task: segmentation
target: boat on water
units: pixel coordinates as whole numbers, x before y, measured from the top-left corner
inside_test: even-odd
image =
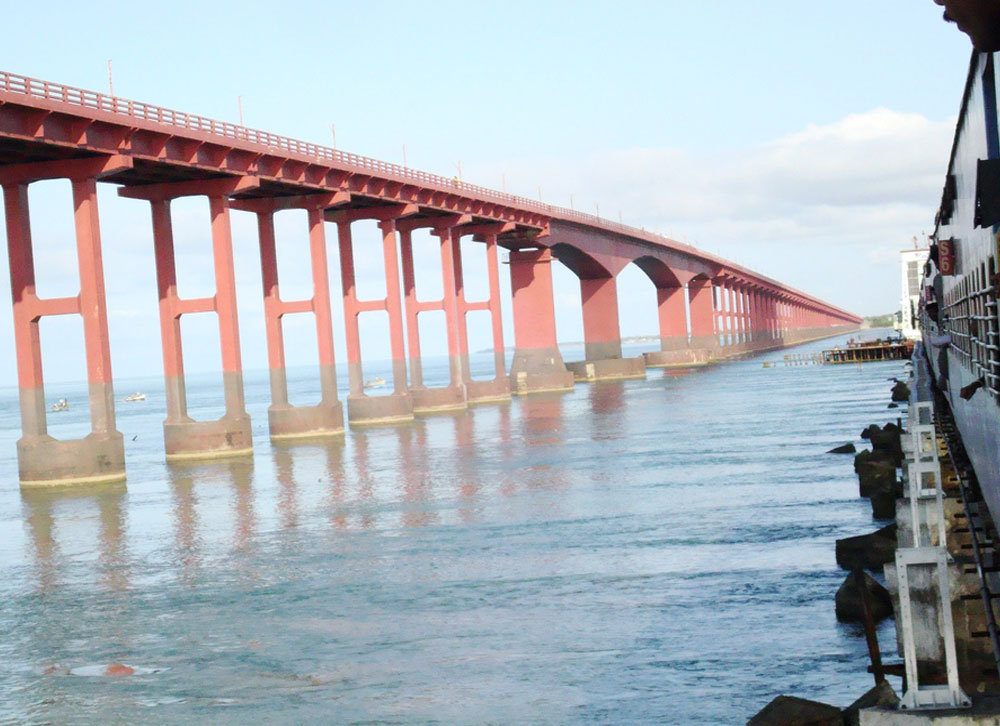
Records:
[[[50,411],[54,412],[65,411],[69,410],[69,406],[68,402],[65,398],[61,398],[50,407]]]
[[[363,384],[363,388],[375,388],[380,387],[386,384],[386,382],[384,378],[376,376],[372,378],[366,379]]]
[[[146,400],[146,394],[139,392],[135,392],[123,398],[124,402],[129,402],[142,401]]]
[[[998,316],[998,262],[1000,258],[1000,137],[998,122],[997,53],[973,52],[934,228],[923,272],[919,315],[924,349],[937,386],[946,398],[994,521],[1000,521],[1000,383],[1000,320]]]

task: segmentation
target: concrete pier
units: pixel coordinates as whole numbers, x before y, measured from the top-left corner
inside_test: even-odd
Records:
[[[344,433],[343,407],[338,399],[329,283],[328,279],[324,209],[340,200],[334,195],[310,195],[305,197],[281,201],[280,208],[301,208],[307,211],[311,271],[313,280],[313,295],[309,300],[285,301],[280,297],[274,228],[274,213],[280,206],[271,200],[245,203],[239,207],[257,214],[270,379],[271,404],[268,410],[269,433],[273,441],[303,438],[339,436]],[[282,326],[284,316],[294,313],[312,313],[315,319],[319,365],[320,403],[310,406],[294,406],[289,403],[285,359],[285,347]]]
[[[168,460],[252,455],[251,423],[245,407],[228,196],[232,189],[213,182],[202,184],[166,184],[120,190],[119,195],[148,200],[151,207],[166,391],[167,416],[163,423],[165,451]],[[183,314],[213,312],[217,315],[222,359],[225,414],[217,421],[195,421],[188,415],[180,320]],[[211,220],[211,231],[216,292],[212,298],[182,299],[177,294],[177,278],[170,202],[174,197],[208,195]]]
[[[632,358],[609,358],[568,362],[565,367],[574,375],[574,380],[587,382],[601,380],[626,379],[635,379],[646,378],[646,363],[644,357],[634,357]]]
[[[462,234],[473,234],[485,244],[487,268],[488,299],[482,303],[466,301],[460,261],[461,249],[460,245],[455,248],[459,258],[457,274],[460,285],[459,304],[459,326],[463,354],[465,361],[463,369],[466,375],[465,383],[467,399],[470,405],[510,402],[511,398],[510,382],[506,369],[504,340],[502,320],[497,236],[504,230],[504,225],[481,225],[462,229]],[[489,311],[491,327],[494,364],[494,378],[490,380],[472,380],[468,363],[468,347],[467,314],[476,310]]]
[[[349,378],[348,421],[352,426],[365,426],[404,423],[413,420],[413,400],[408,387],[404,343],[402,308],[399,285],[395,219],[406,209],[397,206],[386,208],[366,208],[352,213],[336,212],[332,220],[337,222],[340,253]],[[364,393],[364,377],[358,316],[364,311],[383,310],[388,313],[390,330],[390,345],[392,361],[393,393],[383,396],[369,396]],[[353,239],[351,233],[351,222],[361,219],[376,219],[381,233],[386,286],[386,298],[374,301],[359,301],[356,292]]]
[[[510,372],[511,391],[519,396],[533,393],[571,390],[574,383],[573,373],[566,368],[556,342],[555,319],[552,290],[551,253],[546,249],[512,251],[509,258],[514,313],[515,353]]]
[[[119,481],[125,477],[123,438],[116,426],[101,242],[96,189],[97,177],[122,162],[98,158],[67,164],[45,163],[28,168],[16,166],[0,167],[0,183],[3,187],[11,285],[22,432],[17,444],[19,479],[22,487],[80,484]],[[44,315],[79,314],[83,322],[91,433],[81,439],[61,441],[48,435],[39,321]],[[32,180],[69,176],[72,187],[80,292],[76,298],[40,299],[35,292],[35,273],[28,202],[28,185]]]

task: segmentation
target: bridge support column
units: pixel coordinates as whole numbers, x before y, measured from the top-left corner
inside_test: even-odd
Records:
[[[759,307],[760,329],[761,348],[765,350],[773,348],[775,344],[774,339],[773,313],[770,295],[767,290],[762,290],[758,293]]]
[[[401,222],[398,226],[403,276],[403,296],[406,320],[408,352],[410,365],[410,393],[414,414],[422,415],[466,409],[468,404],[463,371],[468,367],[468,356],[462,354],[461,338],[458,321],[458,288],[455,277],[455,248],[458,242],[452,240],[453,230],[450,226],[435,227],[433,234],[439,238],[443,289],[443,297],[440,301],[421,302],[417,300],[411,233],[418,226],[428,226],[425,222],[414,225]],[[449,354],[449,383],[446,387],[425,387],[422,376],[422,361],[419,326],[419,313],[438,310],[445,313],[446,329]]]
[[[511,366],[510,377],[512,393],[522,395],[545,391],[567,391],[573,388],[573,374],[567,370],[557,345],[551,270],[551,252],[547,249],[511,251],[509,261],[515,335],[515,355]]]
[[[494,230],[485,234],[489,299],[484,303],[470,303],[465,300],[461,264],[461,246],[456,244],[457,260],[456,275],[459,285],[459,301],[460,309],[459,324],[465,361],[467,395],[469,404],[497,403],[511,401],[510,381],[506,373],[505,355],[501,313],[497,235]],[[483,309],[490,311],[493,341],[495,377],[491,380],[471,380],[468,359],[467,312]]]
[[[790,340],[796,342],[810,338],[801,321],[799,304],[792,301],[789,305],[789,318]]]
[[[12,296],[22,432],[17,444],[19,479],[22,487],[102,483],[124,480],[125,474],[123,439],[116,426],[95,177],[72,179],[80,291],[76,298],[38,299],[36,292],[28,202],[28,180],[3,184]],[[80,314],[83,320],[92,433],[78,440],[57,440],[47,433],[39,323],[41,316],[57,314]]]
[[[724,281],[721,286],[726,311],[725,318],[725,341],[727,357],[739,353],[739,313],[737,305],[738,300],[735,287],[731,281]]]
[[[693,349],[690,345],[689,340],[685,299],[688,293],[686,286],[673,286],[671,287],[657,287],[658,312],[661,350],[644,354],[647,367],[689,367],[695,365],[703,365],[709,361],[706,352]]]
[[[765,350],[771,347],[771,334],[769,324],[769,315],[767,305],[767,296],[765,290],[758,290],[756,297],[758,308],[757,312],[758,326],[758,349]]]
[[[781,346],[787,345],[787,323],[785,305],[784,301],[779,296],[775,302],[778,341]]]
[[[409,366],[409,376],[411,397],[418,390],[424,388],[422,373],[422,361],[419,328],[419,313],[425,306],[417,300],[413,258],[411,230],[401,228],[399,241],[403,282],[403,295],[404,311],[407,334],[407,350]]]
[[[589,381],[607,379],[645,378],[645,360],[640,357],[626,359],[622,357],[616,283],[614,276],[580,280],[585,344],[585,360],[571,362],[565,365],[573,374],[575,379]]]
[[[770,300],[770,307],[772,316],[773,340],[775,346],[780,346],[784,344],[783,337],[781,314],[781,303],[773,293]]]
[[[302,438],[336,436],[344,433],[343,407],[338,399],[326,248],[325,224],[322,207],[309,207],[307,211],[310,253],[313,282],[313,295],[310,300],[287,302],[280,299],[275,242],[273,211],[257,212],[270,377],[271,403],[268,412],[270,438],[275,441]],[[310,311],[315,317],[319,363],[320,403],[312,406],[294,406],[289,403],[288,394],[282,321],[284,314]]]
[[[405,279],[407,302],[413,301],[413,312],[407,314],[413,325],[411,336],[415,337],[416,348],[411,347],[410,361],[420,358],[419,345],[419,329],[417,325],[417,312],[425,310],[442,310],[445,315],[449,364],[449,384],[443,387],[429,388],[424,386],[422,380],[412,382],[411,389],[414,414],[428,414],[466,409],[468,405],[465,381],[467,377],[468,356],[461,344],[462,336],[460,332],[458,305],[460,281],[460,257],[458,251],[458,235],[453,227],[436,227],[431,233],[439,239],[440,260],[442,275],[443,297],[441,301],[425,305],[416,304],[413,272],[412,249],[409,238],[409,232],[400,232],[407,243],[404,252],[409,254],[409,259],[403,259],[404,277],[409,269],[409,280]]]
[[[732,352],[732,312],[730,307],[731,301],[729,291],[724,280],[719,280],[716,284],[718,313],[717,326],[716,330],[720,335],[720,339],[721,353],[723,357],[728,357]]]
[[[728,302],[728,293],[726,288],[724,282],[720,281],[716,285],[716,301],[718,314],[717,321],[716,330],[719,334],[721,347],[723,356],[728,356],[730,351],[730,332]]]
[[[348,420],[351,425],[359,426],[402,423],[413,420],[413,403],[407,385],[402,313],[399,284],[395,221],[390,219],[378,221],[383,241],[384,272],[386,281],[386,298],[378,301],[358,301],[356,293],[353,246],[349,220],[337,221],[343,292],[350,392],[348,398]],[[394,389],[392,394],[381,396],[369,396],[363,391],[364,379],[360,343],[359,316],[362,311],[384,310],[388,313]]]
[[[745,290],[740,283],[735,283],[731,285],[733,304],[734,348],[734,352],[743,353],[749,349],[748,342],[746,295]]]
[[[214,297],[197,300],[182,300],[177,296],[176,268],[169,198],[151,200],[157,280],[164,364],[167,416],[163,424],[167,461],[252,455],[251,423],[245,410],[228,199],[223,196],[209,196],[216,293]],[[183,313],[215,312],[218,316],[222,361],[225,405],[225,414],[217,421],[195,421],[188,416],[182,349],[180,318]]]
[[[752,287],[748,292],[749,325],[750,335],[750,348],[755,351],[759,350],[762,346],[761,336],[760,303],[759,291]]]
[[[741,291],[742,314],[744,344],[747,350],[752,350],[752,321],[750,305],[750,288],[744,287]]]
[[[719,347],[719,338],[715,326],[715,314],[713,302],[713,286],[710,280],[705,279],[689,282],[689,308],[691,327],[691,338],[690,347],[694,349],[708,351],[708,356],[713,357],[717,354]]]

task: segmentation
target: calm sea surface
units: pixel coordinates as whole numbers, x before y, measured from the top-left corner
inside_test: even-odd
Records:
[[[774,696],[784,692],[844,706],[870,687],[864,638],[858,628],[836,623],[832,598],[844,575],[834,562],[834,539],[874,530],[869,503],[858,498],[851,457],[822,453],[897,415],[887,408],[891,376],[902,376],[902,363],[764,368],[776,353],[684,374],[650,370],[646,380],[577,385],[572,394],[536,396],[396,428],[349,432],[342,442],[273,447],[267,438],[267,374],[249,373],[245,382],[257,449],[252,460],[167,467],[162,452],[163,392],[159,378],[118,382],[116,396],[143,389],[148,401],[118,405],[118,426],[126,441],[128,485],[99,489],[22,493],[17,484],[15,442],[20,434],[16,390],[0,389],[0,723],[741,724]],[[50,416],[50,431],[61,438],[87,430],[85,386],[49,385],[47,397],[70,399],[71,411]],[[220,384],[214,377],[191,378],[189,396],[196,419],[219,415]],[[306,403],[314,394],[312,371],[296,371],[293,396]],[[138,674],[120,679],[100,675],[111,662],[133,666]],[[896,658],[892,622],[879,632],[885,657]],[[488,372],[492,358],[477,355],[474,366]],[[447,371],[427,364],[428,383]],[[827,340],[794,351],[831,347]]]

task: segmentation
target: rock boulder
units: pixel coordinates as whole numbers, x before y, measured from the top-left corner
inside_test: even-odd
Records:
[[[836,562],[842,569],[853,570],[859,568],[880,571],[883,565],[894,561],[894,557],[897,544],[897,525],[894,523],[869,534],[836,540]]]
[[[863,622],[861,602],[855,572],[851,572],[838,590],[835,597],[835,612],[838,619],[845,622]],[[873,619],[876,623],[893,614],[891,599],[888,590],[867,573],[863,572],[864,585],[868,594],[868,602]]]
[[[880,684],[871,689],[844,710],[843,714],[845,726],[859,726],[860,710],[865,708],[880,707],[894,707],[899,703],[900,699],[889,684],[884,679]]]
[[[855,453],[856,449],[853,443],[846,443],[846,444],[836,447],[826,452],[826,453],[841,454],[846,454]]]
[[[844,723],[841,709],[831,705],[796,697],[782,695],[775,698],[747,722],[747,726],[840,726]]]

